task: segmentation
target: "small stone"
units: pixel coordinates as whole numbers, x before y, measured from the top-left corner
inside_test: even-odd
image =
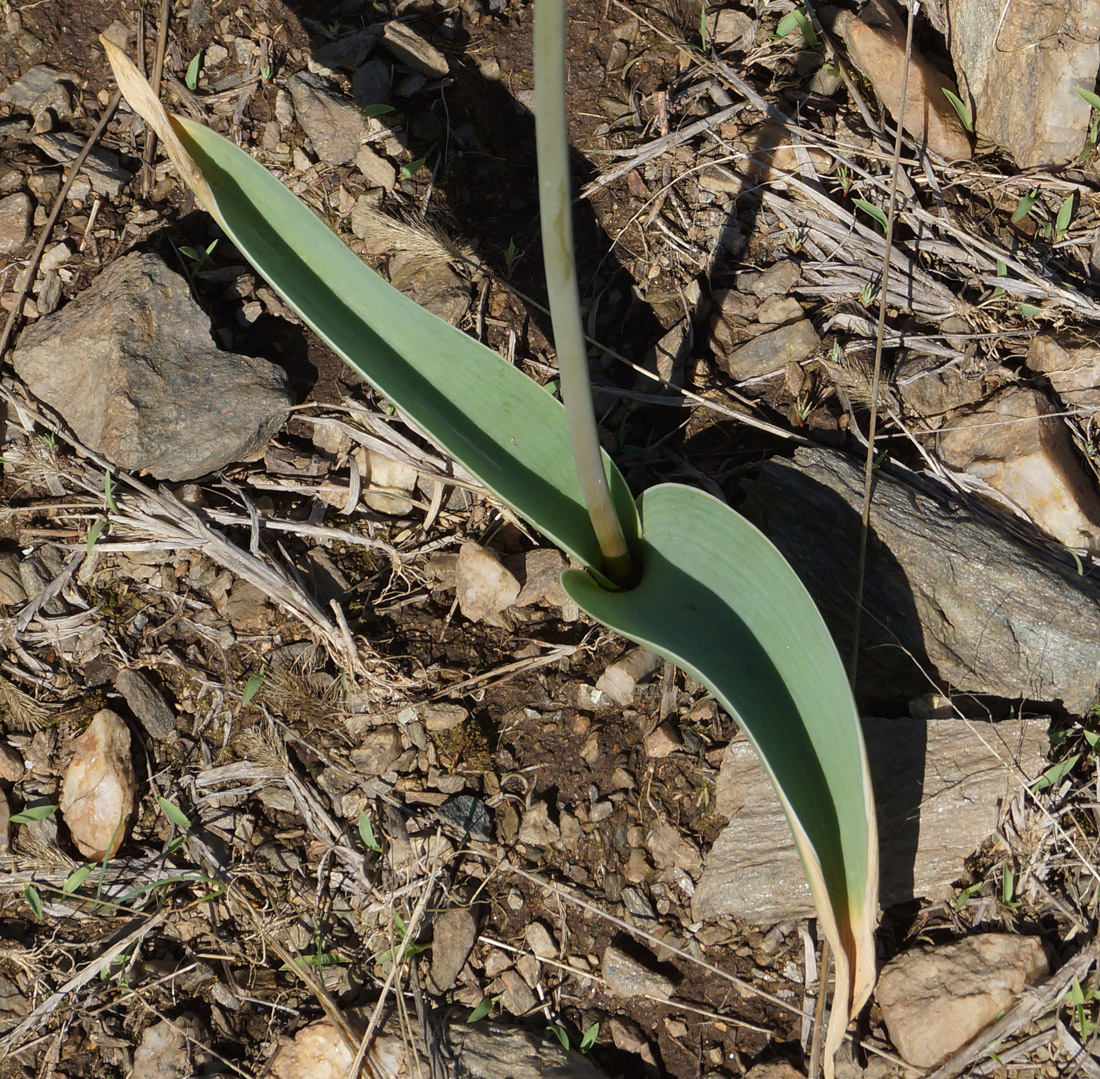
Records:
[[[544,801],[534,802],[530,809],[525,812],[517,834],[518,841],[532,848],[539,848],[558,845],[561,835],[559,827],[549,819],[548,806]]]
[[[29,196],[22,192],[17,192],[0,200],[0,254],[11,254],[27,242],[31,235],[33,208]]]
[[[494,553],[474,541],[468,540],[461,545],[456,570],[456,592],[459,606],[464,616],[474,622],[490,621],[517,599],[520,589],[519,582],[513,574],[505,568]]]
[[[267,632],[270,628],[273,614],[273,610],[265,593],[251,582],[238,580],[227,598],[225,615],[231,626],[239,633],[256,635]]]
[[[0,788],[0,854],[6,855],[10,852],[11,842],[11,825],[10,821],[11,811],[7,795]]]
[[[971,157],[970,141],[958,117],[943,91],[957,92],[957,88],[948,76],[913,48],[906,77],[905,69],[906,27],[891,0],[871,0],[862,10],[859,17],[844,20],[841,31],[853,62],[870,81],[879,99],[896,120],[901,111],[903,80],[905,85],[904,127],[915,139],[949,160],[967,159]]]
[[[445,703],[430,703],[422,706],[418,709],[421,720],[428,732],[437,733],[453,729],[466,721],[469,716],[468,710],[460,705]]]
[[[352,79],[352,95],[356,107],[362,109],[388,103],[392,71],[392,65],[384,59],[378,58],[369,61],[354,72]]]
[[[436,917],[433,924],[432,952],[428,988],[434,995],[440,995],[453,988],[477,939],[478,933],[478,918],[476,910],[466,905],[448,908]]]
[[[790,259],[782,259],[769,267],[759,275],[752,285],[752,291],[761,300],[774,296],[787,296],[800,279],[800,271],[797,263]]]
[[[22,755],[17,749],[4,742],[0,742],[0,780],[10,783],[15,783],[22,779],[25,771],[25,767]]]
[[[78,80],[72,75],[46,64],[40,64],[31,68],[22,76],[0,93],[0,103],[10,104],[17,110],[36,116],[43,107],[56,107],[50,100],[57,101],[55,91],[63,88],[63,84],[75,85]],[[58,119],[67,119],[71,112],[71,103],[65,115],[58,113]]]
[[[627,707],[633,704],[637,684],[658,669],[661,664],[661,658],[654,653],[642,647],[637,647],[632,649],[606,669],[597,681],[596,688],[621,707]]]
[[[777,326],[796,321],[802,318],[804,313],[801,305],[795,298],[783,295],[771,295],[762,302],[756,314],[756,319],[760,324],[770,326]]]
[[[935,948],[925,948],[905,953],[883,967],[875,992],[890,1036],[902,1057],[914,1067],[931,1068],[966,1043],[1015,1004],[1027,983],[1048,974],[1048,963],[1039,938],[987,933]]]
[[[505,971],[500,977],[505,987],[500,996],[500,1003],[506,1011],[515,1016],[522,1016],[534,1010],[537,1005],[537,1001],[531,989],[518,971],[513,969]]]
[[[363,498],[364,504],[378,512],[396,516],[405,516],[412,511],[412,502],[409,496],[414,492],[419,474],[416,468],[404,462],[400,462],[363,447],[357,447],[355,454],[363,482],[366,488]]]
[[[292,96],[295,114],[319,158],[327,164],[336,166],[353,162],[366,134],[366,123],[356,106],[332,90],[325,79],[307,72],[300,72],[289,78],[288,87]]]
[[[133,714],[142,724],[153,739],[158,741],[171,737],[176,731],[176,718],[161,692],[151,678],[142,671],[124,668],[115,675],[115,686],[122,695]]]
[[[0,552],[0,604],[8,606],[20,605],[27,601],[28,596],[22,581],[19,556],[13,552]]]
[[[1031,370],[1045,375],[1066,406],[1078,406],[1090,409],[1100,409],[1100,344],[1086,335],[1073,332],[1041,332],[1033,337],[1028,350],[1027,365]]]
[[[393,164],[386,158],[368,146],[364,145],[359,150],[355,159],[356,166],[369,185],[391,191],[395,187],[397,172]]]
[[[800,363],[815,354],[820,346],[820,340],[810,320],[802,319],[769,331],[756,333],[749,342],[726,357],[718,356],[716,361],[734,380],[743,381],[783,372],[788,363]]]
[[[133,809],[136,781],[130,754],[130,732],[122,718],[105,708],[97,713],[88,728],[73,741],[73,756],[63,775],[60,813],[76,847],[83,856],[93,861],[101,861],[114,855],[126,837],[128,822]]]
[[[24,331],[13,357],[14,367],[33,394],[59,412],[83,442],[119,466],[134,471],[146,470],[157,478],[178,481],[200,477],[252,454],[269,440],[294,402],[285,371],[270,361],[220,351],[210,337],[210,319],[192,298],[188,283],[153,254],[131,253],[113,262],[86,290],[56,313]]]
[[[374,48],[379,36],[379,30],[374,26],[343,35],[323,45],[314,51],[312,61],[323,68],[353,72],[363,65]]]
[[[741,11],[731,8],[723,8],[712,13],[708,8],[707,20],[710,37],[715,46],[731,46],[740,51],[745,51],[752,47],[755,37],[755,23],[751,16]]]
[[[646,848],[650,858],[658,869],[666,872],[670,870],[681,871],[694,878],[702,874],[703,860],[697,848],[683,837],[678,830],[666,821],[658,820],[652,825],[646,839]]]
[[[356,1057],[354,1049],[350,1047],[334,1023],[329,1020],[322,1020],[305,1027],[296,1034],[293,1040],[282,1044],[272,1064],[268,1074],[275,1079],[342,1079],[351,1073]]]
[[[290,94],[285,90],[280,88],[277,92],[275,106],[275,117],[280,126],[285,129],[290,126],[294,119],[294,112],[292,98]]]
[[[609,1023],[609,1032],[614,1046],[625,1053],[637,1056],[650,1067],[656,1069],[657,1063],[651,1044],[639,1024],[629,1019],[616,1016]]]
[[[351,751],[350,760],[356,771],[367,777],[375,777],[389,770],[403,752],[403,741],[400,728],[391,724],[367,731],[362,737],[359,746]]]
[[[388,261],[390,284],[445,321],[457,325],[465,316],[470,304],[471,293],[469,280],[457,271],[451,264],[436,257],[423,257],[418,252],[398,251]]]
[[[643,963],[615,945],[609,945],[604,951],[601,963],[601,971],[609,991],[615,995],[624,998],[643,996],[659,1000],[668,1000],[675,991],[675,984],[671,979],[653,969],[656,964],[652,957],[647,957],[651,962]]]
[[[978,407],[959,412],[939,433],[939,455],[949,467],[981,479],[1021,511],[1041,530],[1068,547],[1082,547],[1100,553],[1100,496],[1078,460],[1068,428],[1044,394],[1032,388],[1010,384],[994,394]]]
[[[449,64],[443,54],[407,25],[397,21],[390,21],[385,26],[381,40],[382,46],[399,62],[430,79],[440,79],[449,73]]]
[[[541,958],[555,958],[558,953],[558,948],[550,931],[540,921],[529,922],[524,931],[526,942],[535,955]]]
[[[754,1065],[746,1074],[745,1079],[803,1079],[803,1073],[785,1060],[779,1060]],[[864,1074],[861,1070],[860,1075]]]
[[[193,1016],[185,1015],[172,1020],[164,1020],[146,1028],[133,1056],[133,1064],[129,1079],[176,1079],[195,1074],[208,1055],[201,1047],[208,1041],[209,1035],[202,1023]]]
[[[660,759],[683,747],[683,741],[677,728],[670,722],[666,721],[660,725],[644,739],[644,745],[647,756],[653,759]]]
[[[111,151],[96,147],[87,155],[81,174],[90,184],[91,190],[100,195],[115,199],[120,195],[122,187],[130,181],[132,173],[121,165],[119,155]],[[35,136],[32,140],[34,144],[53,160],[66,165],[70,163],[83,151],[85,139],[70,132],[54,132]],[[70,198],[77,198],[70,191]]]
[[[922,418],[929,419],[976,402],[984,395],[981,379],[968,379],[953,365],[944,364],[942,358],[916,354],[912,354],[899,360],[895,367],[893,381],[902,400],[908,409]]]
[[[525,552],[522,561],[521,589],[515,601],[517,607],[543,603],[563,607],[572,604],[561,585],[561,574],[568,566],[567,560],[557,549],[545,548]]]

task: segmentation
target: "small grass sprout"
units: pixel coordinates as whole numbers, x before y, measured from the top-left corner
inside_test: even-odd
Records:
[[[947,87],[942,88],[944,94],[959,118],[965,130],[970,134],[974,134],[974,124],[972,115],[969,109],[959,97],[959,96]]]
[[[466,1021],[469,1025],[475,1023],[486,1017],[500,998],[500,994],[487,996],[482,999],[471,1012]]]
[[[194,92],[197,88],[200,74],[203,62],[203,52],[201,49],[191,60],[186,70],[185,77],[185,85],[190,90]]]
[[[416,174],[426,163],[426,158],[417,158],[405,164],[399,172],[398,177],[402,181],[410,178]]]
[[[191,246],[185,245],[179,248],[180,253],[190,261],[189,278],[193,284],[199,273],[204,269],[219,241],[216,237],[202,252]]]
[[[888,219],[886,214],[883,210],[871,203],[863,199],[853,199],[852,204],[873,218],[883,229],[884,233],[888,230]]]
[[[1093,92],[1076,86],[1075,91],[1092,109],[1089,128],[1084,147],[1078,162],[1083,162],[1092,152],[1100,141],[1100,96]]]
[[[1053,238],[1055,243],[1060,242],[1068,232],[1074,214],[1076,195],[1072,193],[1062,204],[1056,216],[1053,231]]]
[[[819,47],[820,39],[813,27],[805,8],[796,8],[783,17],[777,26],[775,34],[775,39],[781,39],[797,29],[801,32],[806,44],[812,48]]]
[[[1026,217],[1037,200],[1039,194],[1037,189],[1032,189],[1029,193],[1020,199],[1011,217],[1012,224],[1018,223]]]

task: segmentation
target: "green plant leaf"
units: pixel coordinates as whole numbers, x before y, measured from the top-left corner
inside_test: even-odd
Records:
[[[202,50],[191,59],[185,74],[185,84],[188,89],[193,91],[197,88],[199,75],[202,66],[203,56]]]
[[[68,876],[62,886],[63,893],[70,894],[76,891],[84,881],[95,869],[95,864],[89,863],[77,868]]]
[[[853,199],[852,202],[856,207],[862,210],[877,221],[882,227],[885,233],[888,226],[888,219],[886,213],[878,207],[868,201],[861,199]]]
[[[24,886],[24,895],[34,914],[37,919],[41,920],[44,915],[44,909],[40,894],[36,888],[30,884]]]
[[[877,914],[878,852],[873,800],[861,729],[845,673],[824,622],[798,577],[763,533],[729,507],[701,491],[677,485],[662,485],[646,491],[640,498],[642,579],[635,588],[617,594],[600,588],[588,575],[568,570],[561,580],[568,594],[583,610],[618,632],[670,660],[709,689],[751,740],[772,782],[792,828],[822,926],[835,952],[837,996],[827,1042],[830,1049],[838,1046],[847,1020],[869,995],[876,974],[873,929]]]
[[[1026,318],[1032,318],[1036,317],[1042,313],[1042,308],[1036,305],[1023,303],[1018,306],[1018,311],[1020,315]]]
[[[388,114],[394,111],[394,106],[380,103],[372,105],[361,107],[359,111],[363,116],[368,118],[380,116]]]
[[[1087,103],[1094,109],[1100,110],[1100,96],[1093,92],[1079,87],[1075,87],[1075,92]]]
[[[111,475],[109,471],[105,471],[104,478],[104,484],[105,506],[108,511],[112,513],[118,513],[118,508],[113,493],[113,485]]]
[[[1031,787],[1032,794],[1057,786],[1063,780],[1076,765],[1080,758],[1080,754],[1073,754],[1056,763],[1046,770],[1039,779],[1034,782]]]
[[[12,815],[10,818],[11,823],[19,824],[35,822],[50,817],[57,809],[57,805],[41,805],[33,807]]]
[[[499,994],[497,995],[484,997],[471,1012],[466,1021],[469,1024],[476,1023],[487,1016],[499,998]]]
[[[89,531],[86,543],[86,552],[90,555],[94,545],[106,527],[108,522],[101,518],[94,522]]]
[[[157,800],[159,807],[166,817],[182,831],[190,831],[193,827],[192,822],[188,815],[177,806],[165,798],[158,795]]]
[[[247,681],[242,691],[242,705],[248,705],[255,697],[264,684],[266,673],[266,668],[262,665],[260,669],[252,674]]]
[[[375,836],[370,819],[367,813],[364,811],[360,813],[358,820],[358,828],[360,836],[365,846],[370,850],[380,853],[382,848]]]
[[[1029,194],[1022,197],[1019,201],[1011,217],[1012,223],[1018,223],[1026,217],[1038,198],[1038,189],[1033,189]]]
[[[587,567],[599,567],[601,555],[581,496],[561,405],[532,380],[476,341],[401,295],[350,251],[334,233],[270,173],[229,141],[198,124],[174,116],[171,125],[210,189],[210,210],[238,248],[315,331],[353,368],[510,508],[539,527],[547,537]],[[636,534],[636,513],[627,485],[609,458],[604,457],[609,483],[629,540]]]
[[[426,162],[426,158],[419,158],[409,162],[402,167],[398,174],[398,178],[402,180],[411,178]]]
[[[560,1025],[554,1024],[549,1024],[546,1028],[546,1032],[551,1035],[561,1044],[562,1048],[568,1051],[570,1047],[570,1043],[568,1033]]]
[[[600,1029],[600,1022],[594,1022],[585,1031],[579,1046],[580,1052],[585,1053],[594,1045],[598,1037]]]
[[[794,9],[782,18],[777,26],[775,37],[783,38],[796,29],[800,30],[807,44],[813,47],[817,47],[820,41],[804,9]]]
[[[952,106],[964,128],[967,132],[973,134],[974,130],[973,119],[969,109],[953,91],[946,87],[942,87],[943,92]]]
[[[1055,241],[1059,241],[1066,233],[1072,220],[1074,209],[1074,198],[1071,194],[1062,204],[1057,214],[1054,227]]]

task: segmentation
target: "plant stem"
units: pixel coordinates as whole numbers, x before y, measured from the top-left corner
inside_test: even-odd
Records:
[[[589,378],[574,256],[565,89],[565,0],[535,0],[534,59],[536,95],[536,141],[544,264],[555,347],[571,445],[584,499],[604,561],[603,571],[612,582],[625,586],[632,577],[632,564],[622,526],[612,501],[599,442]]]

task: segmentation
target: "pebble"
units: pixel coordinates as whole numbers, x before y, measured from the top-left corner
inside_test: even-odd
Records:
[[[520,585],[515,575],[505,568],[496,554],[472,540],[467,540],[460,548],[456,571],[456,594],[460,610],[467,619],[475,622],[492,621],[506,608],[514,603],[520,592]]]
[[[394,725],[386,725],[366,732],[357,747],[350,752],[350,760],[356,771],[367,777],[374,777],[382,774],[388,770],[403,752],[403,742],[400,729]]]
[[[159,741],[171,737],[176,731],[176,718],[161,692],[150,677],[140,670],[123,668],[115,675],[114,684],[132,712],[153,739]]]
[[[675,991],[675,984],[670,978],[654,970],[652,965],[642,962],[615,945],[609,945],[604,951],[601,962],[601,971],[610,993],[623,998],[642,996],[667,1001]]]
[[[136,781],[130,754],[130,732],[122,718],[112,711],[105,709],[97,713],[86,730],[73,741],[73,756],[63,775],[60,812],[75,845],[82,855],[93,861],[101,861],[114,855],[126,837],[129,819],[133,810]]]
[[[25,764],[21,753],[14,747],[0,741],[0,780],[10,783],[15,783],[23,778],[25,771]]]
[[[0,254],[9,254],[21,248],[30,238],[32,225],[33,207],[29,196],[21,191],[0,199]]]
[[[453,988],[477,939],[478,931],[478,917],[475,909],[467,905],[461,905],[444,910],[434,919],[431,963],[428,986],[430,992],[440,995]]]
[[[540,958],[552,958],[557,956],[558,948],[553,936],[543,923],[536,921],[528,923],[525,929],[525,938],[533,953]]]
[[[524,814],[517,835],[518,841],[534,848],[554,846],[560,843],[561,835],[559,827],[550,820],[546,802],[539,801],[534,803]]]
[[[637,683],[646,678],[659,668],[662,662],[659,656],[645,648],[635,647],[606,668],[596,683],[596,689],[605,694],[621,707],[627,707],[633,704]]]
[[[397,173],[394,165],[386,158],[367,146],[362,146],[357,153],[355,160],[356,166],[371,187],[377,187],[390,192],[395,186]]]
[[[755,333],[748,342],[727,356],[717,356],[717,362],[731,377],[738,381],[767,376],[783,371],[788,363],[799,363],[815,354],[820,346],[820,340],[809,319],[800,320],[774,329]]]
[[[325,164],[336,166],[353,162],[366,134],[365,120],[353,103],[331,89],[329,84],[323,77],[300,71],[289,79],[288,84],[297,120],[308,136],[315,152]]]
[[[400,22],[390,21],[385,26],[381,40],[382,45],[396,60],[427,78],[436,79],[442,78],[449,73],[449,65],[445,56],[410,27]]]

